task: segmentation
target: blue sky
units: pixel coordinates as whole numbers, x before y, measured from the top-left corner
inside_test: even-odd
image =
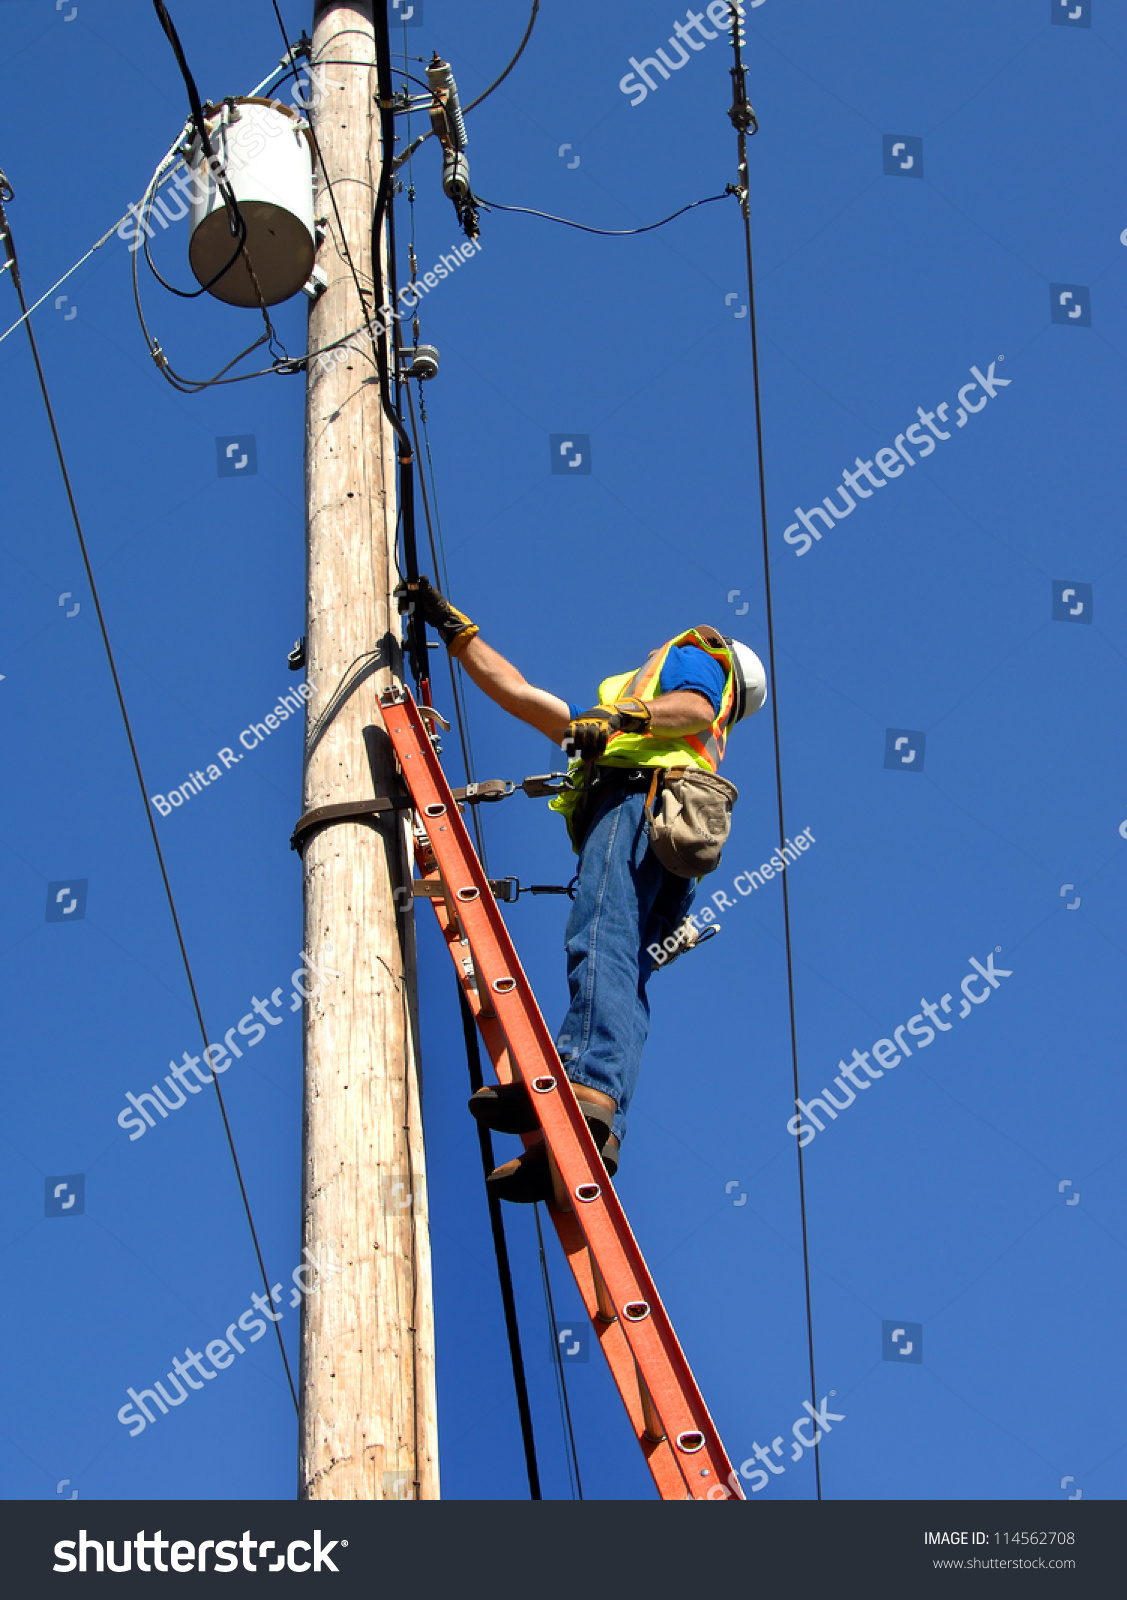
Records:
[[[818,1393],[840,1417],[820,1451],[829,1498],[1117,1499],[1127,1486],[1117,1379],[1124,1315],[1124,990],[1127,769],[1122,746],[1127,578],[1119,491],[1127,349],[1127,213],[1122,186],[1127,18],[1107,0],[1056,26],[1051,0],[913,7],[885,0],[763,0],[748,13],[752,188],[783,775],[789,831],[813,834],[791,884],[800,1079],[809,1100],[859,1051],[952,996],[940,1035],[871,1083],[804,1151]],[[125,1397],[240,1317],[260,1283],[215,1103],[203,1094],[133,1143],[115,1118],[195,1041],[195,1023],[23,333],[0,345],[6,451],[0,711],[9,758],[0,939],[8,982],[0,1251],[8,1286],[0,1490],[8,1498],[98,1498],[284,1498],[295,1492],[295,1422],[275,1344],[267,1340],[137,1439],[115,1420]],[[641,238],[603,239],[500,211],[483,217],[481,252],[426,301],[422,332],[443,358],[426,400],[453,597],[532,679],[578,702],[672,634],[706,620],[767,653],[739,207],[729,198]],[[113,238],[34,317],[150,794],[179,784],[297,684],[284,656],[303,627],[302,379],[280,376],[183,398],[148,360],[132,306],[128,250]],[[721,936],[653,981],[654,1026],[617,1186],[732,1457],[785,1442],[761,1499],[813,1496],[811,1457],[791,1461],[791,1429],[810,1393],[779,883],[740,898],[731,881],[775,848],[774,755],[767,712],[735,731],[723,770],[742,793],[724,865],[702,892],[727,891]],[[679,15],[649,0],[616,9],[547,0],[522,64],[468,123],[477,192],[614,229],[650,222],[735,180],[728,47],[717,38],[634,106],[618,81],[669,39]],[[100,0],[3,0],[9,76],[0,153],[26,290],[34,300],[136,199],[187,113],[171,52],[148,10]],[[453,988],[435,928],[418,919],[443,1487],[447,1497],[517,1498],[526,1492]],[[291,977],[301,946],[300,866],[287,841],[300,804],[297,718],[158,827],[213,1038]],[[283,1018],[224,1084],[271,1279],[288,1279],[300,1252],[300,1017]],[[173,10],[204,96],[245,93],[280,53],[269,5],[202,3]],[[567,1368],[585,1494],[633,1499],[654,1493],[599,1354]],[[499,72],[525,28],[524,0],[472,9],[426,0],[407,49],[450,58],[467,101]],[[546,1494],[570,1493],[531,1214],[507,1216]],[[253,316],[204,300],[177,301],[145,281],[149,323],[181,371],[210,373],[257,333]],[[566,883],[573,863],[559,819],[520,796],[485,817],[492,872]],[[924,411],[943,433],[803,553],[783,534]],[[552,1026],[565,1008],[561,901],[522,899],[507,919]],[[518,778],[559,764],[551,745],[470,693],[477,774]],[[459,238],[431,144],[414,161],[418,257],[427,266]],[[219,477],[215,439],[254,435],[255,475]],[[590,474],[551,472],[550,435],[589,438]],[[45,1216],[44,1183],[84,1175],[84,1213]],[[1007,383],[959,428],[951,423],[973,368]],[[188,284],[185,225],[157,241],[161,270]],[[571,1320],[581,1302],[550,1239],[556,1312]],[[290,351],[304,349],[304,299],[275,317]],[[81,879],[87,892],[68,925],[53,895]],[[19,311],[0,281],[0,333]],[[295,38],[309,8],[283,7]],[[296,1358],[297,1312],[280,1324]]]

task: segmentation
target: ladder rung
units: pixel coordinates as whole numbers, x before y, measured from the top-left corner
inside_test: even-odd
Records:
[[[592,1277],[597,1308],[597,1316],[599,1320],[608,1323],[616,1320],[616,1313],[604,1281],[596,1263],[588,1250],[587,1254]]]
[[[639,1391],[642,1412],[645,1424],[644,1435],[655,1443],[666,1439],[665,1430],[641,1373],[635,1361],[635,1373]]]

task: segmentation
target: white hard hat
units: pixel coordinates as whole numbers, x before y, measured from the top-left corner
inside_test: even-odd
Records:
[[[733,724],[752,714],[762,706],[766,698],[766,673],[760,658],[747,646],[732,638],[725,638],[730,653],[736,682],[736,702],[732,720]]]

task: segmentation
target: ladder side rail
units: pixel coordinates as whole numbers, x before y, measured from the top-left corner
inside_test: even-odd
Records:
[[[693,1498],[728,1497],[727,1484],[739,1484],[592,1139],[507,930],[450,789],[410,694],[406,689],[386,691],[380,702],[386,725],[439,870],[450,890],[473,955],[481,997],[493,1006],[575,1210],[576,1218],[615,1304],[628,1343]]]
[[[688,1490],[668,1439],[653,1440],[647,1432],[644,1404],[638,1388],[636,1364],[617,1317],[610,1321],[603,1318],[593,1264],[584,1238],[573,1215],[550,1204],[546,1206],[639,1445],[645,1457],[661,1499],[685,1500]],[[455,970],[500,1082],[512,1082],[515,1076],[504,1035],[497,1020],[485,1017],[478,1007],[476,988],[460,962],[461,933],[456,922],[450,921],[441,897],[432,899],[437,921],[452,957]],[[422,871],[425,866],[421,851],[416,854]]]

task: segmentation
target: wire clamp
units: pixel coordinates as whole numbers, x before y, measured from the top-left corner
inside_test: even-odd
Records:
[[[551,885],[522,885],[514,875],[488,882],[496,900],[510,903],[516,901],[521,894],[541,895],[548,894],[557,895],[564,894],[574,901],[578,883],[578,875],[567,886]]]
[[[555,796],[574,787],[567,773],[549,773],[549,774],[526,777],[519,786],[530,799],[547,798]]]

